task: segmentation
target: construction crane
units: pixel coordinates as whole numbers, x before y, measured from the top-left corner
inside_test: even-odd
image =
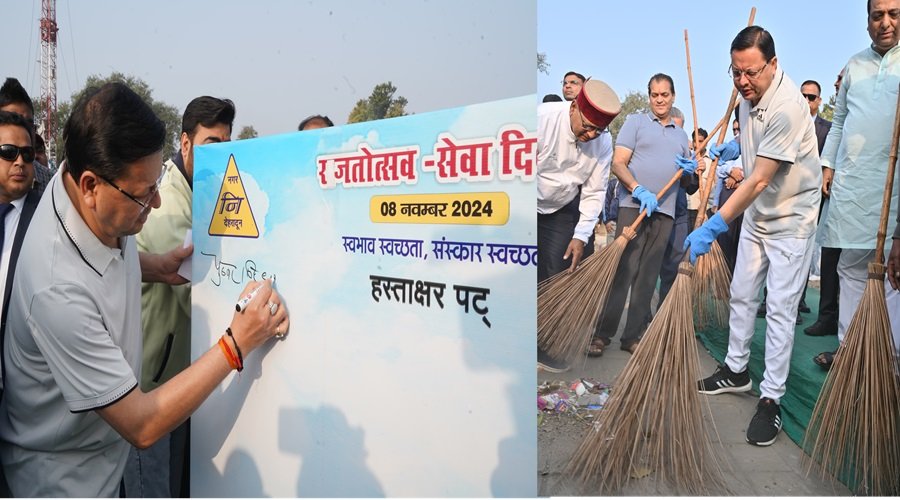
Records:
[[[44,115],[42,125],[44,138],[46,146],[50,168],[55,170],[56,164],[56,149],[57,125],[56,121],[57,101],[56,93],[57,85],[57,71],[56,56],[58,27],[56,21],[56,0],[42,0],[42,15],[40,19],[41,53],[41,91],[40,100],[44,108]]]

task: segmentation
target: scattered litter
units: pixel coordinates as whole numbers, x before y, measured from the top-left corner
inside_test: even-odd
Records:
[[[597,394],[591,393],[587,393],[578,397],[576,400],[576,405],[591,410],[598,410],[603,408],[609,397],[609,393],[607,392]]]
[[[569,400],[570,396],[567,392],[561,391],[560,391],[538,396],[538,408],[542,411],[553,411],[560,413],[567,411],[570,406]]]
[[[581,378],[568,383],[564,381],[548,381],[539,385],[537,389],[537,405],[540,412],[561,414],[566,413],[574,415],[580,418],[589,417],[593,419],[593,415],[580,415],[589,411],[602,410],[609,397],[610,385],[602,384],[591,378]]]

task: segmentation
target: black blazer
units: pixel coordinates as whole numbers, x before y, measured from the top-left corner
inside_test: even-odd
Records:
[[[821,156],[824,147],[825,141],[832,124],[833,123],[822,118],[817,114],[817,115],[814,121],[815,123],[815,130],[818,142],[818,151]]]
[[[27,193],[18,224],[11,251],[10,260],[5,288],[5,293],[2,306],[2,316],[0,316],[0,353],[2,353],[3,340],[5,336],[5,331],[8,311],[14,279],[17,261],[26,232],[42,194],[37,189],[32,189]]]

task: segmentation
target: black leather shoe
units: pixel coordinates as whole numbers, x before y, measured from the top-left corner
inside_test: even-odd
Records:
[[[810,307],[804,302],[806,301],[801,301],[798,308],[798,311],[802,313],[810,313],[811,311]]]
[[[803,330],[806,335],[815,336],[820,336],[837,335],[838,331],[838,327],[836,323],[828,322],[824,322],[818,319],[815,323]]]

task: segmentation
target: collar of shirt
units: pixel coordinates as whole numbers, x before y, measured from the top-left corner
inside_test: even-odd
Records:
[[[572,130],[570,123],[566,126],[562,127],[565,132],[565,138],[568,143],[572,143],[576,145],[576,146],[580,143]]]
[[[875,46],[874,43],[870,44],[869,48],[876,58],[886,57],[891,54],[900,50],[900,42],[886,52],[884,56],[883,56],[875,50]]]
[[[172,160],[187,182],[191,190],[191,192],[193,188],[192,183],[192,179],[188,177],[184,163],[183,155],[179,149],[173,157]]]
[[[669,115],[669,121],[667,124],[663,124],[659,118],[653,112],[648,112],[647,115],[651,120],[658,123],[664,127],[675,127],[676,125],[671,115]]]
[[[24,195],[17,199],[11,201],[10,203],[13,207],[15,211],[20,213],[22,211],[25,201],[27,197],[27,192],[26,195]]]
[[[116,258],[122,256],[129,238],[120,238],[121,250],[108,247],[102,243],[86,224],[69,198],[63,182],[63,176],[68,175],[66,163],[62,163],[59,174],[54,176],[51,183],[51,199],[54,211],[63,231],[78,251],[85,263],[101,276],[105,273],[110,263]]]

